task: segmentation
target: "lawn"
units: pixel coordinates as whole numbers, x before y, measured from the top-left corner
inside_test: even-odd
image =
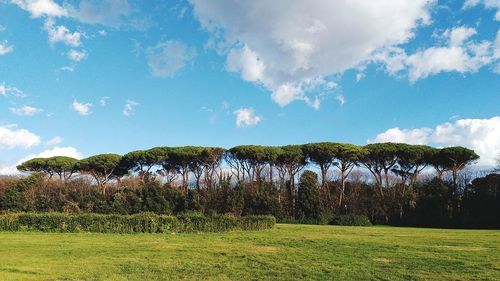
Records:
[[[272,279],[277,280],[332,279],[349,280],[500,280],[500,230],[455,230],[387,227],[356,227],[293,225],[278,224],[273,230],[249,232],[179,234],[119,234],[14,232],[0,232],[0,280],[169,280],[173,279],[250,280]]]

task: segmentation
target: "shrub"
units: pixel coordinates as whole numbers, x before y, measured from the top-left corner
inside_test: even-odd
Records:
[[[332,225],[354,226],[371,226],[372,224],[368,218],[369,217],[367,217],[363,215],[334,215],[330,223]]]
[[[269,183],[263,182],[258,184],[246,186],[244,192],[244,198],[243,215],[272,215],[276,217],[281,217],[282,213],[281,207],[278,198],[278,192],[274,186]],[[239,190],[236,192],[240,192]]]
[[[311,171],[307,170],[301,175],[299,182],[299,186],[298,188],[296,217],[298,220],[302,220],[309,221],[317,223],[321,221],[323,210],[319,189],[319,186],[317,178],[317,174]]]
[[[111,233],[159,233],[182,232],[219,232],[239,230],[262,230],[272,228],[276,222],[275,218],[271,216],[259,216],[237,217],[225,215],[206,216],[200,213],[188,213],[177,216],[159,215],[149,212],[130,215],[114,215],[83,213],[55,213],[9,213],[0,215],[0,231],[10,231],[27,230],[49,232],[88,232]]]

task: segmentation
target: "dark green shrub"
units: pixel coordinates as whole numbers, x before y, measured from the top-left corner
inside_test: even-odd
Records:
[[[28,177],[24,178],[17,181],[6,189],[1,199],[0,204],[2,210],[11,211],[29,211],[29,203],[26,198],[26,191],[31,187],[42,182],[43,178],[40,174],[36,173]]]
[[[245,187],[244,200],[243,215],[272,215],[276,217],[282,216],[282,211],[280,203],[278,199],[278,191],[272,184],[265,182],[253,185],[249,185]],[[240,193],[240,190],[236,191]]]
[[[224,215],[206,216],[200,213],[188,213],[177,216],[159,215],[149,212],[130,215],[114,215],[83,213],[57,213],[9,213],[0,215],[0,231],[12,231],[25,230],[49,232],[88,232],[111,233],[160,233],[183,232],[219,232],[239,230],[262,230],[272,228],[275,224],[275,218],[271,216],[260,216],[236,217],[229,215]]]
[[[141,192],[142,192],[141,196],[143,207],[143,212],[153,212],[162,214],[171,213],[171,207],[169,203],[163,195],[163,187],[156,181],[152,181],[147,183],[142,187]]]
[[[307,221],[315,223],[319,223],[321,221],[323,213],[323,208],[320,194],[319,189],[319,185],[316,173],[306,170],[300,177],[297,197],[296,218],[299,220]]]
[[[334,215],[332,219],[329,224],[333,225],[354,226],[371,226],[372,224],[368,218],[369,217],[367,217],[363,215]]]

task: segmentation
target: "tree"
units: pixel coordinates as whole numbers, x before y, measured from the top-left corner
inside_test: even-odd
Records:
[[[70,157],[62,156],[56,156],[48,158],[35,158],[27,161],[18,166],[17,165],[18,170],[26,172],[38,172],[49,176],[49,180],[54,174],[58,175],[60,180],[66,180],[70,179],[73,174],[78,171],[78,160]]]
[[[429,164],[429,160],[433,154],[434,149],[428,146],[423,145],[419,145],[399,144],[397,154],[397,168],[392,169],[393,172],[401,177],[403,185],[406,185],[409,180],[409,186],[414,186],[417,180],[418,176]]]
[[[447,171],[448,167],[448,162],[445,156],[441,151],[441,149],[436,148],[432,148],[429,154],[427,161],[436,171],[438,179],[442,179],[443,174]]]
[[[17,169],[20,171],[25,172],[40,173],[45,176],[49,175],[49,179],[53,177],[54,172],[47,164],[47,158],[35,158],[28,160],[17,166]]]
[[[464,168],[468,165],[474,162],[480,158],[473,150],[468,149],[464,147],[447,147],[442,149],[441,149],[440,153],[445,161],[444,162],[448,170],[452,171],[452,176],[454,191],[455,193],[457,190],[457,180],[458,172]]]
[[[242,145],[234,147],[229,150],[231,158],[235,159],[233,166],[236,166],[241,169],[242,179],[245,180],[245,173],[248,177],[249,182],[255,181],[260,182],[261,178],[262,172],[266,165],[269,161],[264,146],[248,145]]]
[[[79,161],[78,166],[80,172],[89,174],[95,179],[98,186],[102,189],[102,193],[105,194],[106,190],[106,183],[115,176],[119,176],[123,173],[125,169],[120,166],[121,162],[121,156],[116,154],[100,154],[98,155],[92,156]]]
[[[345,195],[345,185],[346,181],[353,169],[357,164],[367,153],[365,149],[351,144],[336,144],[336,160],[333,164],[339,169],[341,177],[341,188],[339,196],[339,208],[341,208],[344,195]]]
[[[170,167],[172,167],[180,173],[182,177],[182,188],[186,195],[188,190],[189,176],[189,171],[191,170],[198,169],[201,164],[197,162],[196,157],[199,152],[199,148],[191,146],[180,147],[170,148],[167,152],[167,156],[166,161]]]
[[[155,161],[155,166],[161,167],[161,169],[158,169],[157,172],[160,175],[166,177],[167,183],[171,185],[177,176],[179,172],[177,168],[172,161],[169,160],[170,151],[174,149],[170,147],[156,147],[148,150],[150,155]]]
[[[214,174],[219,173],[218,177],[221,178],[221,173],[220,168],[226,149],[219,147],[208,147],[203,149],[201,155],[199,155],[200,159],[204,169],[205,179],[205,187],[212,187],[214,180]]]
[[[138,173],[141,180],[148,180],[151,175],[151,170],[157,163],[157,158],[154,150],[136,150],[138,151],[133,151],[126,154],[122,157],[122,166],[128,170],[131,170]]]
[[[78,160],[74,158],[63,156],[55,156],[46,159],[48,168],[53,171],[53,173],[57,174],[59,176],[60,180],[65,180],[70,179],[72,175],[78,171]]]
[[[277,168],[279,177],[280,178],[281,186],[284,186],[288,175],[289,187],[289,196],[292,209],[294,211],[295,203],[295,178],[298,173],[305,167],[307,163],[305,154],[301,145],[289,145],[278,148],[276,151],[277,154],[275,162],[275,167]]]
[[[274,167],[276,163],[278,157],[282,151],[283,150],[279,147],[271,146],[265,146],[264,148],[263,146],[264,154],[264,162],[266,162],[268,166],[269,170],[269,182],[273,184],[274,182],[273,173]]]
[[[310,221],[319,222],[321,219],[323,209],[322,207],[317,176],[317,174],[311,171],[307,170],[300,176],[297,198],[297,219],[301,220],[305,219]]]
[[[319,166],[321,172],[322,182],[321,187],[326,188],[328,172],[329,168],[334,164],[334,160],[337,152],[337,146],[335,143],[327,142],[323,142],[319,143],[312,143],[303,145],[304,152],[309,160]]]
[[[368,151],[364,156],[361,162],[373,175],[375,177],[376,183],[379,188],[379,192],[382,197],[383,195],[383,191],[382,187],[385,179],[385,187],[388,188],[390,184],[389,183],[389,172],[394,165],[396,165],[397,161],[398,143],[379,143],[369,144],[364,147]]]

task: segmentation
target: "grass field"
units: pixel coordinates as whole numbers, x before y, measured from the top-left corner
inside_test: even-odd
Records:
[[[92,234],[84,233],[70,234],[27,232],[0,232],[0,280],[169,280],[173,279],[250,280],[274,279],[291,280],[317,279],[362,280],[500,280],[500,231],[486,230],[453,230],[387,227],[357,227],[290,225],[279,224],[272,230],[257,232],[209,233],[187,234]]]

